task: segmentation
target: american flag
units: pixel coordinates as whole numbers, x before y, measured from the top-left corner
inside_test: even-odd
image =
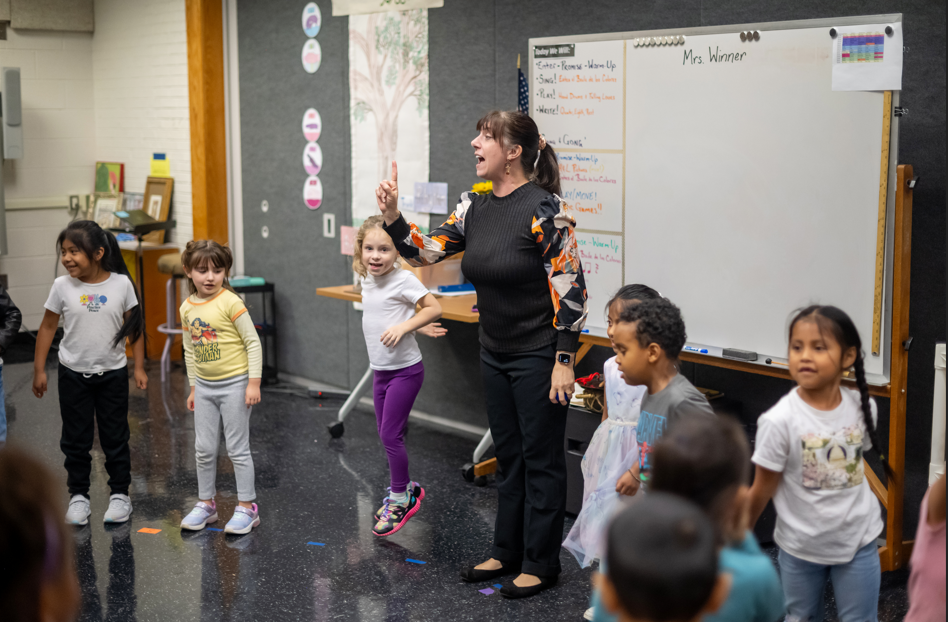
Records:
[[[518,63],[518,84],[519,88],[518,97],[518,110],[526,115],[530,115],[529,100],[529,93],[527,81]]]

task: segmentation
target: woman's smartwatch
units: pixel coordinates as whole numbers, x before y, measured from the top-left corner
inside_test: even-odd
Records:
[[[562,352],[557,354],[557,362],[565,365],[569,365],[573,363],[573,354],[571,353]]]

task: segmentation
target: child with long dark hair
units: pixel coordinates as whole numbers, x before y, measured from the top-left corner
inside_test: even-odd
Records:
[[[132,509],[128,491],[131,480],[128,413],[129,386],[125,348],[127,339],[132,343],[134,358],[134,379],[139,390],[148,387],[144,366],[144,319],[138,296],[114,236],[93,221],[74,221],[60,233],[57,242],[62,264],[69,274],[56,278],[45,306],[46,311],[37,335],[34,360],[33,392],[39,399],[47,392],[46,358],[62,315],[65,333],[60,344],[58,385],[62,422],[61,448],[64,454],[70,500],[65,520],[74,525],[86,525],[90,514],[89,493],[94,430],[97,423],[111,490],[110,503],[103,520],[108,523],[120,523],[129,520]]]
[[[753,460],[757,469],[751,496],[751,524],[755,523],[769,499],[773,498],[778,514],[774,538],[780,548],[779,561],[788,619],[822,620],[824,586],[829,579],[833,582],[839,616],[843,620],[876,620],[881,574],[876,539],[883,527],[879,503],[873,494],[864,473],[863,453],[880,446],[876,435],[877,411],[866,381],[861,340],[855,325],[846,313],[834,306],[810,306],[798,312],[789,327],[789,372],[798,386],[760,417]],[[854,367],[858,392],[841,386],[843,372]],[[880,454],[886,473],[891,470]]]
[[[256,502],[254,465],[249,444],[250,429],[249,421],[253,405],[259,403],[263,361],[260,340],[243,300],[229,287],[227,276],[234,262],[230,249],[212,240],[193,240],[187,244],[181,258],[191,294],[180,306],[181,321],[186,331],[183,342],[186,366],[191,388],[186,407],[194,413],[196,465],[199,501],[180,524],[181,529],[197,531],[218,520],[216,504],[216,472],[220,433],[222,424],[229,458],[233,465],[237,488],[238,504],[224,531],[231,534],[246,534],[261,523]]]

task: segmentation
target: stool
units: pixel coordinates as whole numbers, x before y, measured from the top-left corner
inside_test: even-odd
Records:
[[[172,253],[161,256],[158,260],[157,268],[160,273],[171,275],[166,286],[166,322],[158,326],[157,330],[161,333],[167,335],[160,363],[162,384],[166,381],[166,376],[170,369],[170,354],[175,336],[179,334],[184,335],[184,331],[176,319],[176,305],[177,301],[176,288],[179,280],[185,277],[181,261],[181,253]]]

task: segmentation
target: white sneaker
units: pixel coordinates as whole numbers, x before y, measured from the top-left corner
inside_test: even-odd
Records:
[[[74,495],[70,500],[66,515],[66,523],[74,525],[84,525],[88,524],[88,518],[91,513],[89,500],[82,495]]]
[[[583,618],[585,620],[591,621],[594,617],[594,612],[595,612],[594,608],[590,607],[585,612]]]
[[[110,502],[109,507],[104,516],[104,523],[124,523],[129,519],[132,512],[132,505],[128,496],[121,494],[114,494],[110,496]]]

